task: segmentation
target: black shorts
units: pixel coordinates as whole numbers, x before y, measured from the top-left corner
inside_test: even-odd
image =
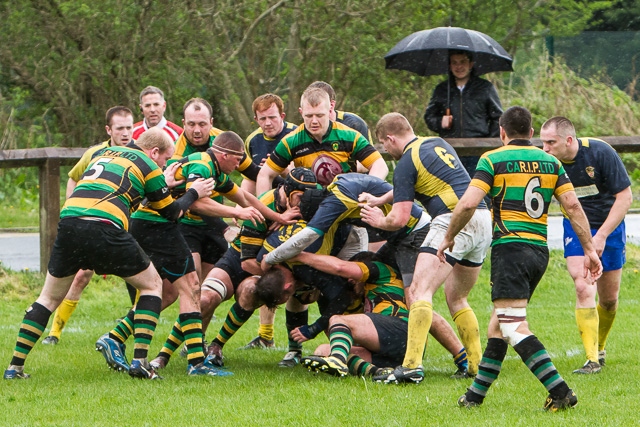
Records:
[[[491,295],[492,301],[499,299],[530,299],[536,287],[546,271],[549,259],[548,247],[523,243],[506,243],[493,246],[491,250],[491,282],[492,288]]]
[[[225,271],[230,277],[234,290],[235,291],[240,283],[245,279],[252,275],[242,269],[240,252],[233,247],[229,247],[225,254],[215,263],[215,268],[219,268]]]
[[[184,238],[180,232],[176,223],[172,222],[161,222],[151,221],[133,218],[130,222],[130,232],[151,260],[161,277],[172,283],[187,274],[195,271],[195,266],[191,252]]]
[[[149,258],[130,233],[107,222],[73,218],[64,218],[59,222],[57,236],[52,251],[48,266],[48,272],[53,276],[59,278],[75,275],[81,269],[90,269],[101,275],[110,274],[125,277],[133,276],[147,269],[151,262]]]
[[[408,234],[403,233],[394,236],[378,250],[377,254],[383,261],[397,268],[404,275],[413,275],[417,259],[422,245],[430,228],[428,224]],[[412,283],[404,283],[404,287],[408,287]]]
[[[225,254],[229,246],[222,232],[209,226],[199,226],[179,223],[178,227],[185,239],[191,252],[200,254],[201,261],[205,263],[214,264]]]
[[[407,321],[397,317],[388,316],[376,313],[365,313],[365,315],[371,319],[377,331],[380,345],[380,351],[376,353],[372,353],[372,363],[378,367],[395,367],[401,365],[404,359],[407,343],[408,323]]]

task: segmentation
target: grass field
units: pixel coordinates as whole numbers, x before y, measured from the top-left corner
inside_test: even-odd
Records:
[[[640,290],[637,286],[640,266],[640,248],[630,246],[624,272],[618,317],[607,346],[607,365],[598,376],[575,376],[570,372],[584,363],[584,355],[574,319],[574,292],[560,252],[554,250],[548,270],[529,307],[528,316],[532,329],[548,349],[558,369],[579,396],[577,408],[552,415],[541,410],[547,393],[510,348],[501,374],[491,389],[483,406],[472,410],[458,409],[456,400],[470,384],[472,380],[453,380],[448,378],[455,370],[451,357],[435,342],[430,342],[425,360],[426,378],[423,384],[394,386],[376,384],[361,378],[334,378],[322,374],[314,375],[299,367],[287,370],[275,366],[286,351],[284,311],[280,310],[276,319],[276,342],[278,349],[274,351],[247,351],[237,349],[256,335],[258,319],[256,314],[225,347],[226,366],[236,375],[222,378],[186,377],[186,360],[176,356],[162,374],[165,380],[153,382],[133,380],[126,375],[108,370],[101,355],[93,349],[96,339],[114,326],[114,321],[128,311],[126,291],[118,279],[94,279],[56,347],[48,347],[38,343],[28,359],[26,371],[33,375],[30,380],[0,382],[0,426],[37,426],[60,425],[76,426],[109,425],[151,426],[155,425],[270,426],[357,426],[370,425],[399,426],[422,425],[462,426],[572,426],[593,425],[604,426],[637,425],[636,409],[640,378],[635,351],[640,345],[636,326],[640,315]],[[38,274],[1,271],[0,276],[0,305],[1,309],[0,346],[6,367],[10,359],[17,330],[25,309],[37,296],[43,278]],[[489,298],[488,269],[487,264],[470,299],[480,321],[483,342],[491,306]],[[155,356],[178,313],[175,305],[162,314],[150,355]],[[210,336],[219,328],[229,307],[227,303],[218,309],[210,330]],[[445,315],[444,296],[441,291],[436,295],[435,308]],[[305,344],[306,354],[326,338]],[[133,346],[130,341],[129,358]]]

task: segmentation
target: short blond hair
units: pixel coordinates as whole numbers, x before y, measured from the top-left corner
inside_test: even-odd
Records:
[[[310,88],[305,90],[301,97],[301,102],[300,100],[301,107],[304,102],[307,102],[310,106],[315,107],[319,105],[323,102],[326,102],[330,107],[331,103],[330,98],[328,93],[324,90],[319,88]]]
[[[401,114],[396,112],[392,112],[384,115],[379,120],[376,125],[375,132],[378,140],[384,139],[388,135],[403,136],[414,132],[412,127],[406,117]]]
[[[169,136],[164,130],[157,127],[152,127],[141,134],[141,135],[136,142],[137,146],[145,150],[150,150],[154,148],[158,148],[161,154],[170,149],[171,146],[173,146],[173,141]]]
[[[573,124],[568,118],[561,116],[556,116],[549,119],[542,125],[541,129],[547,129],[555,125],[556,133],[557,135],[563,138],[567,138],[568,136],[572,136],[575,140],[576,136],[575,128]]]

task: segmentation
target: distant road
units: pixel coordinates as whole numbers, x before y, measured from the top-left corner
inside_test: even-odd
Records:
[[[6,233],[0,232],[0,262],[15,271],[27,269],[33,271],[39,271],[39,233],[18,233],[12,232]],[[562,217],[556,216],[549,218],[548,244],[551,249],[562,249]],[[628,238],[628,242],[640,245],[640,214],[629,214],[626,218],[626,229]]]

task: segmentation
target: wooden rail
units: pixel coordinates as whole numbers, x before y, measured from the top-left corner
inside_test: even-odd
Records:
[[[0,150],[0,168],[39,167],[39,203],[40,255],[40,272],[46,272],[48,262],[55,239],[60,210],[60,166],[67,165],[74,165],[86,150],[86,148],[62,148],[51,147],[47,148],[8,150]],[[479,155],[502,145],[498,138],[477,139],[473,138],[466,138],[462,139],[446,139],[454,147],[459,155]],[[640,152],[640,136],[607,136],[595,138],[603,139],[613,146],[619,153]],[[383,153],[383,157],[387,160],[392,160],[388,154],[378,144],[377,148]],[[533,144],[542,147],[540,139],[533,139]]]

